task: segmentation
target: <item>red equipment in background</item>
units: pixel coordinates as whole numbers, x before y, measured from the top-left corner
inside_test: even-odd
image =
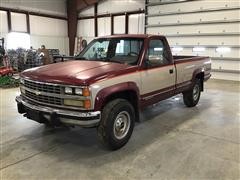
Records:
[[[3,58],[3,62],[4,66],[2,67],[0,67],[0,76],[9,75],[13,75],[13,71],[14,72],[11,66],[10,67],[10,63],[8,57],[5,55]]]
[[[13,70],[11,66],[10,65],[10,61],[6,55],[5,56],[4,42],[4,38],[1,38],[0,41],[1,42],[0,45],[0,57],[1,59],[0,60],[3,62],[0,62],[0,76],[9,75],[13,75]]]

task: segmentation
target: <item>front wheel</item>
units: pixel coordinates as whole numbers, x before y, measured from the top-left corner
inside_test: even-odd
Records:
[[[130,138],[133,131],[135,119],[135,112],[133,106],[127,101],[123,99],[115,99],[117,100],[110,101],[104,108],[102,113],[102,117],[98,129],[98,136],[103,144],[108,148],[112,150],[114,150],[118,149],[122,147],[127,143]]]
[[[184,103],[187,107],[193,107],[197,105],[199,101],[201,93],[201,81],[200,79],[196,79],[192,89],[190,89],[190,90],[183,93],[183,97]]]

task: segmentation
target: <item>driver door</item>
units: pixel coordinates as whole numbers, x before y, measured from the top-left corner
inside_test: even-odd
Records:
[[[144,70],[141,71],[141,81],[142,87],[141,92],[141,96],[143,104],[150,104],[158,102],[160,100],[165,99],[173,95],[174,94],[175,86],[175,76],[176,74],[174,64],[173,65],[171,54],[168,52],[170,51],[167,44],[166,45],[165,39],[157,38],[151,38],[153,39],[149,39],[148,47],[148,51],[145,58],[144,66]]]

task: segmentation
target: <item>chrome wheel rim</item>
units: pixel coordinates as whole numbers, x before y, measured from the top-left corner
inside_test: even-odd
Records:
[[[193,98],[195,102],[198,98],[199,96],[199,90],[200,90],[198,85],[195,85],[193,89]]]
[[[123,139],[127,134],[130,128],[130,116],[128,112],[127,111],[123,111],[119,113],[116,118],[114,122],[114,135],[116,139]]]

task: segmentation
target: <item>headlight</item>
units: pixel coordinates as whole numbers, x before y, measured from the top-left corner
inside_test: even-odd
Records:
[[[75,94],[78,95],[83,95],[83,90],[80,88],[75,88]]]
[[[73,89],[69,87],[65,87],[65,93],[68,94],[73,94]]]

